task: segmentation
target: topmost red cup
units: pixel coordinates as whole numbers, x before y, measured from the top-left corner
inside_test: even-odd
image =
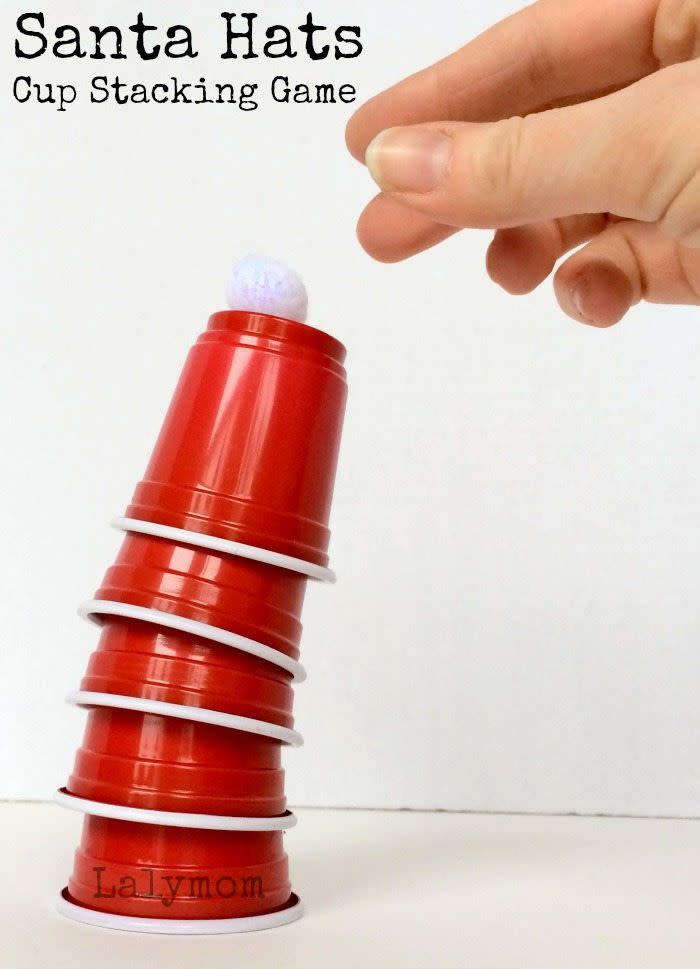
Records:
[[[184,529],[277,552],[325,567],[328,563],[328,521],[347,391],[344,367],[345,349],[336,339],[308,325],[259,313],[243,311],[215,312],[188,357],[144,478],[137,487],[127,517]]]

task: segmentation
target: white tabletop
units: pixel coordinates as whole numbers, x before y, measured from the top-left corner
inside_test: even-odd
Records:
[[[0,804],[0,846],[3,868],[0,890],[3,963],[15,967],[69,967],[73,969],[123,969],[140,964],[169,967],[272,969],[549,969],[688,969],[700,965],[700,821],[509,816],[406,812],[298,810],[299,825],[286,836],[294,886],[304,900],[307,912],[301,921],[281,928],[238,936],[176,938],[136,935],[88,927],[65,920],[53,911],[54,897],[66,882],[82,818],[50,804]]]

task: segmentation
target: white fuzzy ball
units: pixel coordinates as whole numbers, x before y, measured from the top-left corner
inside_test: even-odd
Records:
[[[242,310],[262,313],[302,322],[306,322],[308,307],[308,298],[305,286],[298,274],[280,262],[267,257],[256,255],[248,255],[234,265],[229,276],[226,289],[227,303],[232,310]]]

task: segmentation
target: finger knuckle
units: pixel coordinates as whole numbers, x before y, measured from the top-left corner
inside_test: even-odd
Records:
[[[652,40],[653,53],[657,61],[663,66],[693,59],[700,55],[700,0],[661,0],[654,22]]]
[[[700,129],[696,124],[697,112],[690,98],[700,83],[700,60],[687,64],[671,66],[641,82],[639,90],[620,103],[619,135],[614,152],[615,163],[610,170],[618,174],[610,189],[621,205],[619,214],[666,226],[682,212],[692,214],[692,197],[697,184],[696,177],[700,162]]]
[[[458,117],[461,110],[461,91],[459,82],[455,79],[453,66],[448,58],[437,63],[432,71],[426,74],[427,82],[430,86],[430,103],[435,105],[439,116],[445,118]]]
[[[514,117],[492,124],[486,129],[472,157],[472,175],[476,192],[489,211],[496,214],[501,210],[510,209],[517,200],[521,190],[524,159],[523,144],[525,137],[526,119],[521,117]]]
[[[671,192],[669,200],[659,221],[660,228],[668,235],[675,239],[683,245],[695,248],[700,247],[700,161],[696,163]]]
[[[547,38],[549,31],[549,17],[545,9],[535,2],[528,10],[529,16],[523,19],[521,29],[524,34],[521,48],[525,59],[523,69],[525,82],[538,97],[548,93],[553,84],[559,69],[559,58],[552,52],[552,47]]]

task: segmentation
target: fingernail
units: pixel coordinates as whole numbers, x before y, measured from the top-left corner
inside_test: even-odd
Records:
[[[427,193],[441,184],[447,176],[451,158],[452,140],[442,132],[421,128],[389,128],[377,135],[367,148],[365,159],[369,171],[376,183],[385,191]]]
[[[594,323],[587,315],[585,306],[587,285],[583,282],[578,282],[571,291],[571,297],[572,303],[577,313],[583,321],[592,324]]]
[[[606,260],[600,260],[587,266],[577,274],[570,289],[571,302],[580,320],[590,325],[600,327],[609,327],[620,321],[633,303],[633,292],[630,280],[618,266]]]

